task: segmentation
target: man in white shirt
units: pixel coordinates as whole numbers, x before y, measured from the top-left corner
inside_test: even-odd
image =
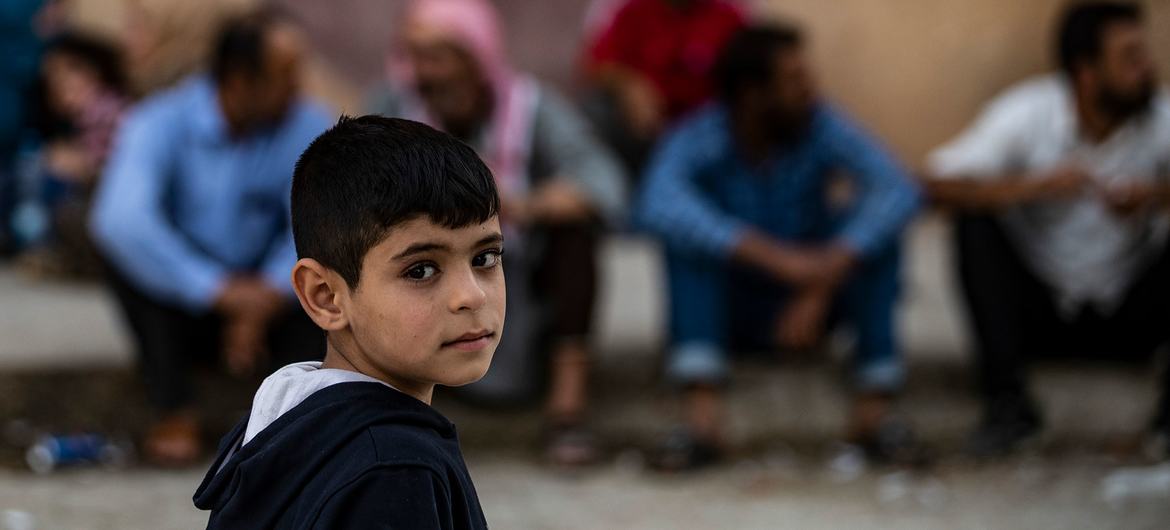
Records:
[[[1166,252],[1170,186],[1170,97],[1158,88],[1139,7],[1115,1],[1077,4],[1064,14],[1056,45],[1062,72],[1028,80],[1011,88],[991,102],[969,128],[928,157],[928,191],[936,202],[962,211],[956,229],[960,276],[976,341],[985,411],[983,421],[970,440],[970,451],[983,457],[1006,453],[1040,429],[1040,417],[1029,395],[1023,361],[1032,356],[1080,354],[1108,358],[1145,356],[1170,339],[1170,257]],[[1165,397],[1153,427],[1158,434],[1170,430]]]

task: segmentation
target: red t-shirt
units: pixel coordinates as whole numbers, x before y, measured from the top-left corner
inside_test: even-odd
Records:
[[[598,32],[588,50],[588,62],[590,69],[606,63],[616,63],[641,73],[656,85],[665,102],[667,117],[674,118],[699,106],[712,95],[710,72],[726,40],[745,23],[744,13],[739,7],[724,0],[696,0],[682,10],[666,0],[629,0],[618,10],[609,23]]]

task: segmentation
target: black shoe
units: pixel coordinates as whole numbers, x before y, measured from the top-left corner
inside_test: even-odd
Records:
[[[989,405],[979,426],[968,440],[967,453],[976,458],[994,458],[1006,456],[1017,450],[1027,441],[1040,432],[1042,424],[1038,415],[1029,403],[1018,400],[1000,400]]]
[[[717,442],[700,438],[688,430],[684,429],[678,429],[667,436],[657,451],[650,463],[655,470],[665,472],[680,472],[693,471],[712,466],[720,461],[723,456],[723,449]]]
[[[897,416],[891,416],[882,422],[873,434],[855,442],[863,449],[868,460],[876,464],[901,466],[922,467],[929,464],[930,458],[925,448],[916,435],[910,423]]]
[[[1150,458],[1159,461],[1170,460],[1170,411],[1161,408],[1150,425],[1149,433],[1146,439],[1145,448],[1146,455]]]

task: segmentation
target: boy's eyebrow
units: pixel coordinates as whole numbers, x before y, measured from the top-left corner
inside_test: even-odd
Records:
[[[424,242],[413,243],[405,250],[390,259],[397,261],[404,259],[417,254],[434,251],[438,251],[451,252],[451,247],[445,244],[436,242]],[[496,232],[479,240],[474,246],[479,247],[491,244],[495,244],[502,243],[504,238],[501,233]]]
[[[497,232],[483,238],[476,243],[474,247],[479,247],[491,244],[495,244],[502,243],[504,240],[503,235]]]
[[[418,254],[433,251],[450,251],[451,247],[442,243],[430,242],[420,242],[411,245],[406,249],[392,258],[392,260],[400,260]]]

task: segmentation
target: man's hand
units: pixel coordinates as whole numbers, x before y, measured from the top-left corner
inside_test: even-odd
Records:
[[[215,304],[215,310],[224,317],[223,346],[223,354],[225,363],[230,373],[238,377],[244,377],[252,374],[267,354],[266,347],[266,332],[271,321],[284,306],[284,298],[281,293],[259,278],[247,276],[237,276],[229,280],[222,290]]]
[[[45,164],[48,170],[55,176],[61,179],[82,184],[89,183],[96,173],[95,168],[96,164],[88,153],[80,144],[73,142],[54,142],[45,151]]]
[[[587,220],[593,213],[594,209],[588,198],[576,185],[565,179],[557,178],[551,180],[534,190],[529,200],[529,215],[532,220],[551,223],[561,223]]]
[[[1043,200],[1057,198],[1070,198],[1082,194],[1088,190],[1092,182],[1091,175],[1079,167],[1072,165],[1063,165],[1052,170],[1032,182],[1031,186],[1023,200]]]
[[[1147,183],[1132,183],[1099,188],[1100,196],[1105,205],[1115,214],[1122,217],[1127,217],[1148,209],[1170,205],[1170,190],[1167,186]]]
[[[777,281],[792,286],[798,290],[815,287],[832,290],[842,283],[855,265],[858,259],[853,250],[839,243],[834,243],[817,246],[807,246],[791,245],[775,241],[768,235],[750,228],[742,236],[733,251],[733,256],[737,261],[754,267],[767,273]]]
[[[243,316],[228,318],[225,322],[223,333],[223,354],[224,362],[230,374],[237,377],[246,377],[251,376],[267,357],[266,337],[269,321]]]
[[[631,72],[626,75],[622,76],[620,81],[616,83],[616,92],[623,116],[631,132],[640,139],[652,139],[659,133],[663,126],[665,113],[663,100],[652,82],[643,76]]]
[[[798,349],[806,349],[812,347],[820,340],[824,332],[825,320],[832,300],[833,290],[815,287],[797,291],[793,298],[781,312],[777,321],[776,332],[776,339],[781,346]]]
[[[501,209],[500,213],[501,219],[504,222],[520,226],[526,226],[532,222],[531,201],[526,197],[511,195],[505,195],[501,194]]]
[[[780,280],[793,285],[800,289],[814,289],[833,290],[842,283],[857,261],[852,251],[840,245],[826,245],[814,247],[791,247],[777,251],[774,259],[773,272]]]
[[[261,279],[250,276],[237,276],[229,279],[221,290],[214,304],[214,310],[228,318],[248,316],[255,320],[269,318],[279,310],[283,304],[284,298],[280,292]]]

